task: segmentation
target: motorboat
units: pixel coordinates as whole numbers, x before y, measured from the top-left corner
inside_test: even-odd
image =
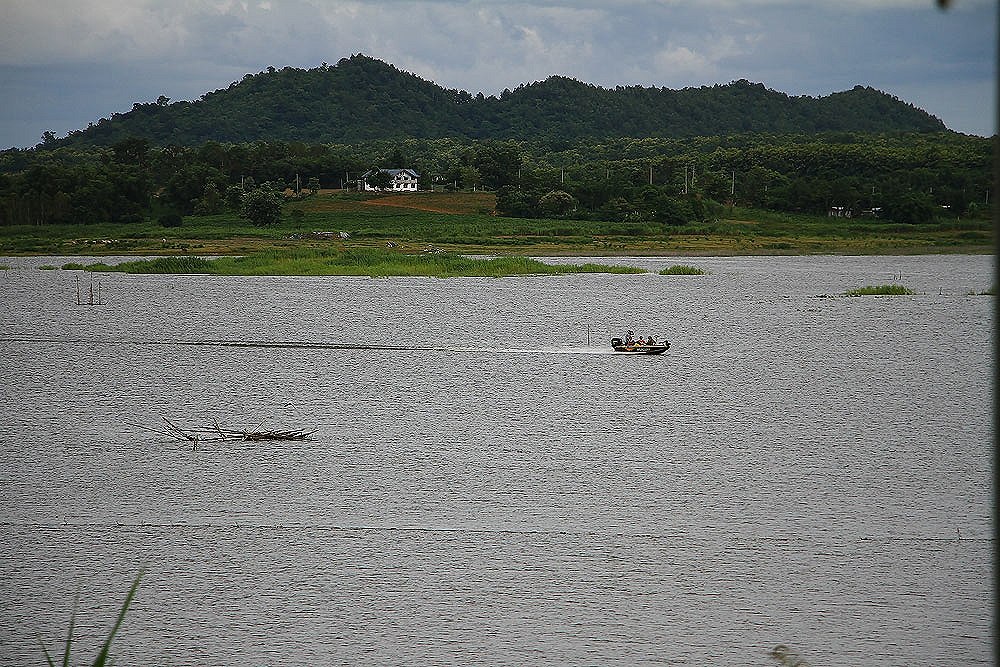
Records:
[[[643,354],[650,355],[661,354],[665,352],[669,349],[670,345],[669,341],[651,342],[641,340],[631,341],[626,341],[620,338],[611,338],[611,344],[614,352],[626,354]]]

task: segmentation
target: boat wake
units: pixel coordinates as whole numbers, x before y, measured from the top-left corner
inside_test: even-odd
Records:
[[[62,338],[15,338],[0,338],[0,342],[46,344],[105,346],[167,346],[276,349],[380,351],[465,353],[470,354],[557,354],[598,355],[614,354],[613,350],[591,346],[530,348],[511,348],[499,346],[434,346],[369,343],[365,344],[333,342],[309,341],[216,340],[191,340],[179,339],[145,340]]]

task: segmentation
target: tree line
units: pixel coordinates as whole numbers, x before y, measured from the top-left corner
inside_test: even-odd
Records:
[[[622,137],[684,137],[755,132],[810,133],[829,131],[885,132],[900,131],[938,132],[946,129],[941,119],[883,92],[862,86],[818,98],[789,95],[746,80],[682,90],[635,86],[600,87],[565,77],[554,76],[488,96],[444,88],[379,60],[357,54],[336,64],[309,69],[272,67],[190,101],[173,101],[162,95],[153,102],[137,102],[129,112],[115,113],[61,139],[49,131],[43,135],[43,147],[108,146],[132,137],[144,137],[156,146],[197,146],[209,141],[240,143],[262,139],[346,144],[404,137],[516,140],[587,139]]]
[[[412,168],[420,174],[422,190],[483,189],[497,192],[497,213],[520,217],[554,217],[682,224],[716,217],[719,205],[730,204],[780,211],[826,214],[833,209],[845,215],[864,215],[901,222],[924,222],[939,216],[986,216],[992,172],[992,140],[950,133],[907,133],[743,134],[682,139],[628,138],[571,141],[564,138],[523,141],[474,140],[457,138],[381,140],[351,144],[323,144],[292,141],[206,142],[198,146],[155,146],[145,139],[131,137],[108,146],[0,151],[0,224],[127,223],[151,218],[177,221],[180,216],[244,211],[248,191],[275,204],[282,189],[351,188],[362,172],[375,168]]]

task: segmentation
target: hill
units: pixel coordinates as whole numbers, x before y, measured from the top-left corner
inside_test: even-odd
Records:
[[[43,147],[76,146],[109,146],[130,137],[141,137],[156,145],[198,145],[208,141],[231,142],[278,140],[341,144],[403,137],[531,140],[630,137],[678,138],[748,132],[780,133],[938,131],[947,130],[940,119],[881,91],[860,86],[824,97],[792,96],[743,80],[721,85],[677,90],[632,86],[609,89],[558,76],[505,91],[497,97],[447,89],[381,61],[359,54],[331,66],[325,64],[315,69],[271,68],[191,101],[173,102],[162,96],[155,103],[136,103],[130,112],[118,113],[60,139],[49,136]]]

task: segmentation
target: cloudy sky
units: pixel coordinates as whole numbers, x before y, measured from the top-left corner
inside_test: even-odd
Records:
[[[951,130],[987,136],[996,132],[996,0],[952,0],[945,12],[932,0],[601,0],[467,0],[0,0],[0,148],[34,146],[47,129],[59,135],[164,95],[175,101],[192,99],[271,66],[310,68],[361,52],[447,87],[492,94],[557,73],[606,87],[634,84],[673,88],[716,84],[744,78],[792,95],[823,95],[861,85],[876,87],[939,116]]]

